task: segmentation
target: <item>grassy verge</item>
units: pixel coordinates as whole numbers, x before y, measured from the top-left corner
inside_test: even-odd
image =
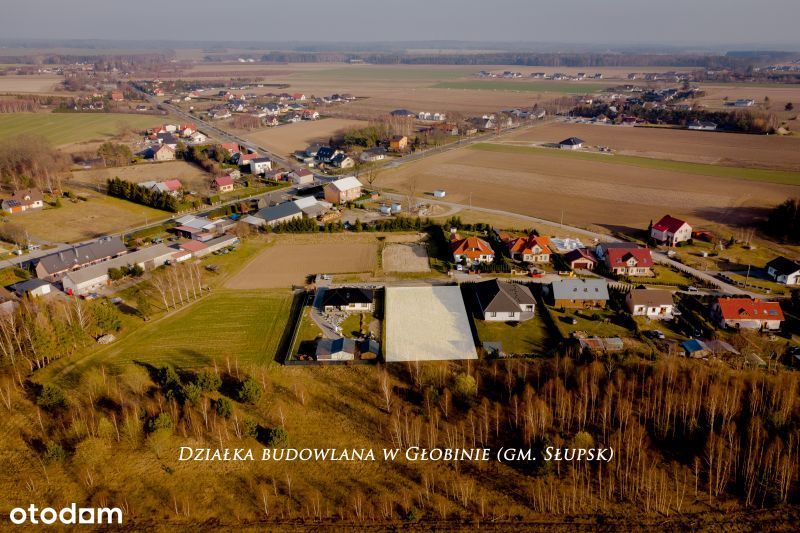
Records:
[[[612,155],[596,153],[571,151],[544,148],[483,143],[475,143],[467,149],[506,153],[511,153],[559,157],[563,157],[610,164],[632,166],[656,170],[660,170],[731,179],[739,179],[789,185],[800,185],[800,173],[787,171],[759,169],[744,167],[723,166],[622,155]]]

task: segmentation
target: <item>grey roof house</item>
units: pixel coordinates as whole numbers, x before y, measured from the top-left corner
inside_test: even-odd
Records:
[[[52,253],[39,258],[35,268],[37,277],[50,281],[57,280],[67,272],[78,269],[116,257],[128,251],[120,237],[107,237],[93,242],[76,246],[70,249]]]
[[[502,282],[495,279],[474,284],[475,297],[484,320],[491,321],[523,321],[533,318],[535,307],[535,299],[527,286],[516,283]]]

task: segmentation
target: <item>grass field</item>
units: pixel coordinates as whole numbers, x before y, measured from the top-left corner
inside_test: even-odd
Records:
[[[430,66],[432,67],[408,67],[404,66],[388,67],[368,65],[358,65],[349,67],[330,69],[307,70],[296,74],[297,78],[349,80],[363,80],[367,81],[382,80],[393,80],[397,81],[449,79],[471,76],[476,70],[472,68]]]
[[[53,75],[14,75],[12,76],[0,76],[0,94],[5,93],[17,94],[24,93],[30,93],[45,94],[54,93],[56,87],[65,79],[61,76]]]
[[[291,292],[282,291],[222,291],[216,292],[162,319],[153,321],[118,342],[97,350],[68,368],[66,372],[58,372],[60,364],[53,365],[49,372],[57,372],[62,383],[72,383],[86,370],[102,366],[113,373],[121,373],[126,365],[142,363],[158,366],[169,364],[179,368],[192,368],[213,366],[214,362],[224,366],[226,359],[237,360],[243,364],[263,365],[273,360],[287,321],[291,302]]]
[[[610,86],[605,84],[585,83],[575,83],[551,81],[536,82],[493,80],[473,80],[469,81],[449,81],[437,83],[432,87],[443,89],[454,89],[504,91],[516,91],[529,92],[575,94],[597,93]]]
[[[0,140],[25,134],[41,136],[47,139],[56,146],[98,140],[103,141],[118,134],[121,129],[142,128],[150,126],[155,122],[163,121],[162,117],[144,116],[128,114],[98,113],[93,114],[85,113],[13,113],[11,114],[0,114]]]
[[[547,330],[538,313],[533,319],[513,325],[503,322],[493,322],[476,319],[474,321],[480,342],[501,342],[503,350],[506,354],[545,355],[548,336]]]
[[[330,138],[343,130],[367,126],[367,121],[328,118],[314,121],[304,121],[297,123],[283,125],[246,134],[247,139],[272,151],[282,154],[290,154],[297,150],[305,149],[312,143],[327,144]]]
[[[795,172],[739,167],[733,167],[677,161],[650,158],[644,157],[573,151],[500,144],[478,143],[469,146],[469,149],[507,153],[528,154],[542,154],[552,157],[572,158],[581,160],[631,166],[689,174],[755,181],[789,185],[800,185],[800,172]]]
[[[179,179],[186,189],[206,193],[210,192],[211,176],[196,165],[180,161],[170,161],[157,163],[142,163],[124,167],[102,168],[87,170],[73,171],[69,184],[84,186],[95,190],[99,187],[104,188],[109,178],[118,177],[127,181],[138,183],[150,180],[161,181],[171,179]]]

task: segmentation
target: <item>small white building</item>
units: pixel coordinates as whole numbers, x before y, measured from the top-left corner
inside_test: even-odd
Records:
[[[256,175],[263,174],[272,169],[272,162],[269,158],[263,157],[259,157],[250,160],[249,164],[251,173]]]
[[[672,295],[669,291],[665,290],[651,289],[633,289],[626,295],[626,306],[633,316],[645,316],[651,319],[669,320],[673,318],[674,306]]]
[[[562,140],[559,144],[559,148],[563,150],[577,150],[583,148],[584,141],[576,137],[572,137]]]
[[[306,169],[298,169],[287,175],[294,185],[303,185],[310,184],[314,182],[314,174],[310,171]]]
[[[692,238],[692,228],[687,222],[673,217],[669,215],[665,215],[656,223],[652,225],[650,232],[650,237],[659,242],[670,246],[674,246],[679,243],[687,241]]]

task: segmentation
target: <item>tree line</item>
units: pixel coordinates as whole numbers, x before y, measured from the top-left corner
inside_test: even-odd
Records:
[[[153,208],[173,212],[177,212],[181,209],[182,204],[178,198],[169,193],[143,187],[138,184],[124,180],[118,177],[107,179],[107,195],[123,199]]]

